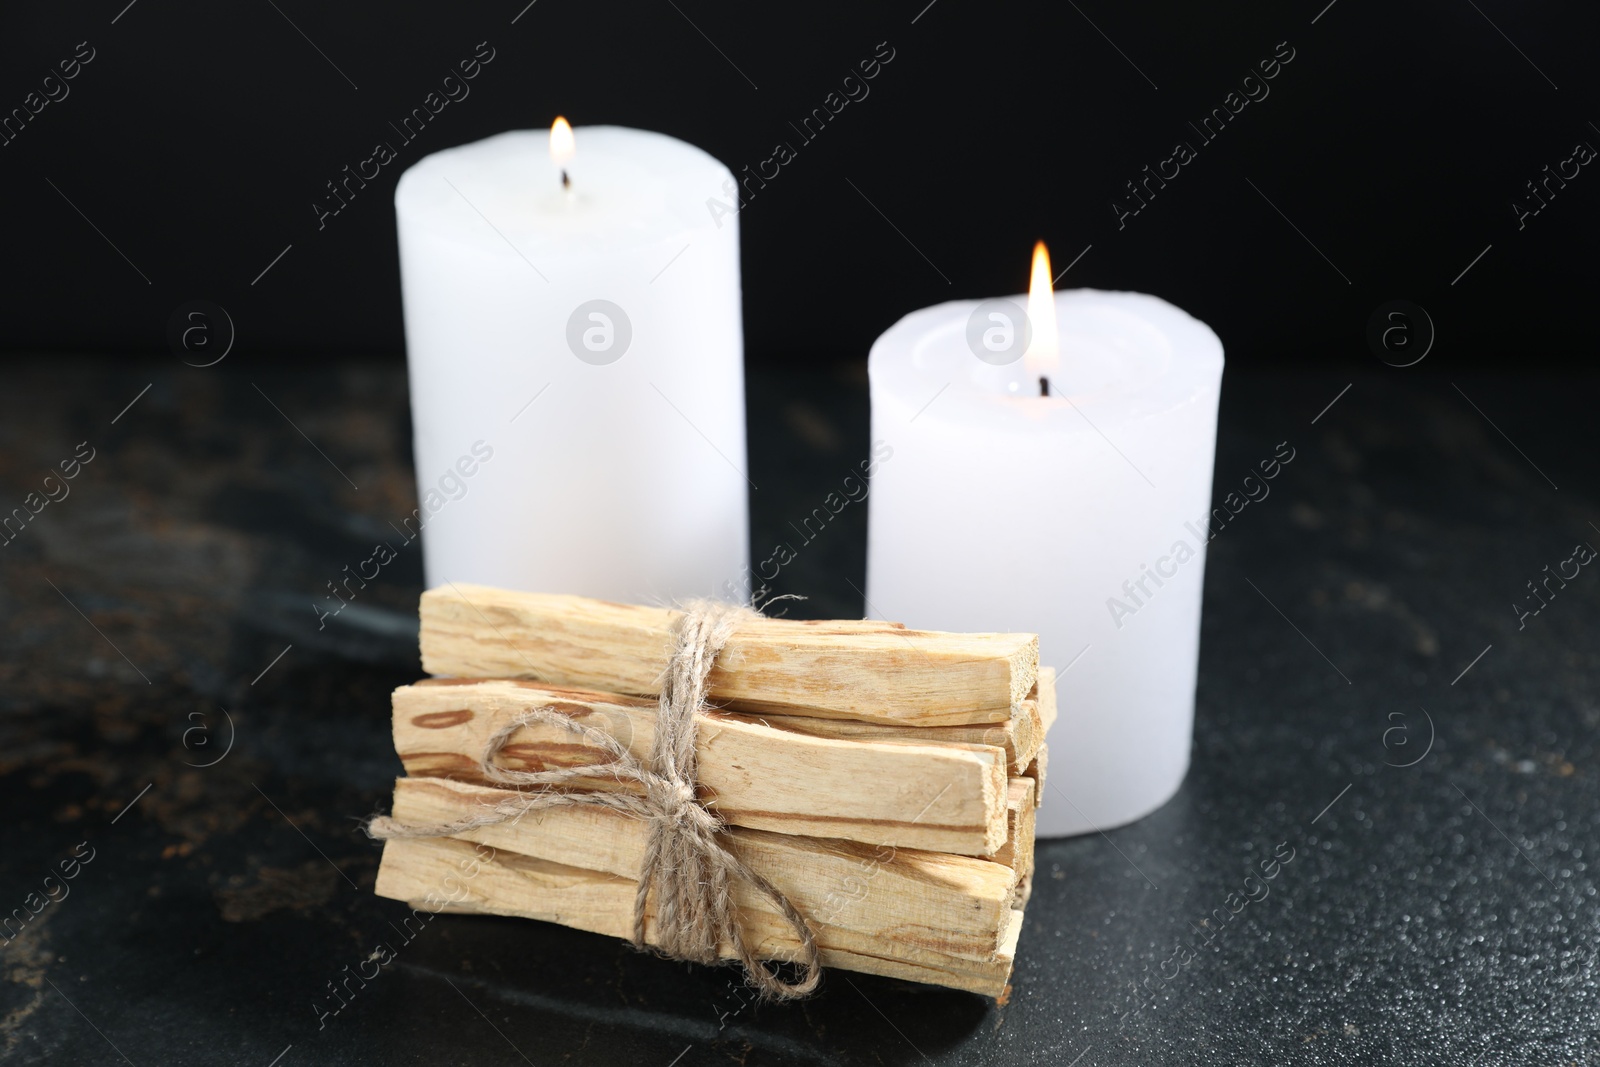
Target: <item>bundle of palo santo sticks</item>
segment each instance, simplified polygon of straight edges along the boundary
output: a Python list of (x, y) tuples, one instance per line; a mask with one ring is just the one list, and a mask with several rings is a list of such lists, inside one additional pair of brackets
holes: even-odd
[[(723, 824), (717, 840), (804, 915), (822, 964), (1000, 996), (1007, 986), (1033, 873), (1034, 821), (1046, 763), (1045, 734), (1055, 716), (1054, 671), (1038, 667), (1035, 635), (928, 633), (878, 621), (796, 621), (741, 617), (706, 675), (707, 701), (692, 718), (698, 803)], [(393, 738), (408, 777), (397, 779), (392, 820), (415, 826), (459, 824), (517, 801), (520, 794), (486, 778), (485, 769), (538, 772), (604, 765), (613, 758), (593, 740), (548, 720), (550, 711), (610, 738), (637, 761), (650, 762), (663, 677), (682, 612), (454, 584), (425, 593), (421, 605), (422, 659), (430, 678), (393, 692)], [(607, 806), (548, 807), (438, 837), (392, 837), (385, 844), (376, 893), (421, 907), (537, 918), (616, 937), (634, 937), (636, 893), (649, 842), (649, 821)], [(792, 960), (799, 946), (793, 927), (761, 892), (735, 882), (730, 900), (743, 936), (761, 959)], [(627, 791), (637, 783), (601, 776), (562, 783), (568, 790)], [(658, 916), (639, 916), (646, 943), (654, 943)]]

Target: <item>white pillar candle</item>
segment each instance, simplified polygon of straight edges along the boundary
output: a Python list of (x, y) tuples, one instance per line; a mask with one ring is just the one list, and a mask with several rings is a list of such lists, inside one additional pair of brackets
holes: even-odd
[(403, 174), (395, 194), (426, 582), (431, 586), (451, 580), (647, 603), (713, 594), (748, 563), (748, 535), (740, 280), (737, 231), (718, 230), (704, 203), (733, 179), (725, 166), (693, 146), (655, 132), (592, 126), (571, 131), (514, 131), (429, 155)]
[[(1025, 298), (947, 303), (908, 315), (877, 340), (869, 359), (873, 437), (893, 446), (893, 459), (878, 466), (869, 493), (868, 611), (924, 629), (1039, 632), (1042, 663), (1058, 668), (1060, 715), (1048, 738), (1050, 757), (1038, 831), (1042, 836), (1078, 833), (1127, 823), (1159, 807), (1177, 790), (1187, 769), (1191, 742), (1205, 546), (1223, 355), (1212, 330), (1166, 302), (1143, 294), (1081, 290), (1049, 295), (1046, 265), (1044, 306), (1024, 317)], [(1060, 326), (1028, 339), (1051, 309)]]

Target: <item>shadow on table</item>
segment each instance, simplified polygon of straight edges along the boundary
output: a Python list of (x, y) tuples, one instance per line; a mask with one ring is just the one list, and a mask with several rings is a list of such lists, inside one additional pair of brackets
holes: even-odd
[[(469, 1044), (504, 1050), (508, 1042), (538, 1061), (535, 1051), (573, 1056), (579, 1063), (597, 1029), (604, 1029), (604, 1058), (609, 1062), (668, 1064), (689, 1048), (728, 1055), (738, 1062), (754, 1051), (766, 1063), (833, 1063), (864, 1058), (890, 1064), (922, 1062), (965, 1041), (995, 1013), (992, 1001), (970, 994), (836, 970), (827, 971), (821, 991), (809, 1000), (786, 1004), (758, 1004), (735, 967), (706, 968), (652, 957), (616, 940), (551, 925), (493, 917), (441, 915), (427, 933), (401, 949), (391, 978), (382, 979), (384, 1002), (362, 1021), (363, 1030), (390, 1032), (390, 1022), (405, 1026), (444, 1010), (453, 1018), (452, 1042), (479, 1029)], [(503, 1031), (498, 1037), (485, 1021)]]

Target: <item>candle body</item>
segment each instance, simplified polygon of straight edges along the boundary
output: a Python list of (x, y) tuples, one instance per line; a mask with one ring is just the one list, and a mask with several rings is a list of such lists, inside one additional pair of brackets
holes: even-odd
[(872, 477), (869, 500), (868, 607), (874, 614), (930, 629), (1039, 632), (1041, 661), (1059, 669), (1059, 717), (1049, 736), (1050, 758), (1038, 833), (1058, 836), (1123, 824), (1156, 809), (1176, 791), (1188, 767), (1199, 644), (1199, 619), (1222, 361), (1221, 344), (1207, 327), (1153, 296), (1077, 290), (1055, 294), (1062, 361), (1046, 398), (1022, 367), (989, 367), (972, 354), (968, 322), (978, 304), (960, 301), (914, 313), (890, 329), (874, 346), (870, 358), (873, 434), (895, 450)]
[(397, 187), (396, 204), (420, 509), (404, 533), (420, 525), (428, 585), (454, 581), (649, 603), (711, 595), (744, 570), (749, 552), (737, 218), (716, 225), (704, 202), (732, 178), (724, 166), (696, 148), (660, 134), (609, 127), (578, 128), (568, 192), (548, 155), (546, 131), (515, 131), (430, 155), (408, 170)]

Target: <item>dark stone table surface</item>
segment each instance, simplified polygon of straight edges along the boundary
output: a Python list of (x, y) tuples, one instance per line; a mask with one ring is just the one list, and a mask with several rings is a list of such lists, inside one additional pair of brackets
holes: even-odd
[[(1227, 379), (1216, 477), (1219, 494), (1286, 439), (1298, 458), (1210, 547), (1193, 768), (1177, 798), (1135, 826), (1039, 845), (1039, 872), (1007, 1003), (840, 972), (798, 1006), (746, 1006), (728, 971), (672, 964), (599, 937), (528, 921), (443, 915), (408, 942), (396, 930), (403, 905), (372, 896), (378, 849), (358, 831), (359, 818), (385, 808), (393, 775), (387, 692), (419, 675), (415, 615), (422, 569), (412, 548), (322, 632), (309, 604), (414, 505), (404, 373), (397, 364), (280, 367), (37, 357), (0, 369), (0, 511), (20, 505), (63, 460), (93, 456), (1, 553), (0, 916), (38, 902), (63, 862), (75, 875), (0, 950), (0, 1054), (8, 1063), (77, 1065), (612, 1064), (1585, 1064), (1600, 1061), (1596, 833), (1600, 576), (1586, 566), (1534, 616), (1527, 585), (1600, 538), (1595, 494), (1596, 378), (1460, 375), (1366, 365), (1341, 374)], [(860, 370), (751, 376), (754, 541), (773, 541), (867, 449), (866, 384)], [(784, 573), (781, 591), (808, 594), (797, 615), (860, 615), (865, 513), (849, 509)], [(326, 990), (387, 942), (397, 957), (334, 1015)], [(1292, 857), (1269, 884), (1245, 881), (1275, 851)]]

